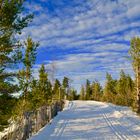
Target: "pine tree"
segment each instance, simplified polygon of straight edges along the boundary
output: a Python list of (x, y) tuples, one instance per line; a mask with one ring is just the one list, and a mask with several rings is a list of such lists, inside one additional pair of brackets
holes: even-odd
[(70, 89), (70, 94), (69, 92), (68, 100), (77, 100), (78, 99), (77, 95), (77, 91), (74, 89)]
[(116, 85), (117, 81), (112, 78), (111, 74), (107, 73), (106, 76), (106, 81), (104, 89), (103, 100), (108, 102), (112, 102), (113, 104), (116, 94), (117, 94), (116, 89)]
[(131, 41), (131, 46), (129, 52), (130, 55), (132, 59), (132, 63), (135, 73), (136, 80), (136, 84), (137, 92), (136, 90), (137, 96), (137, 111), (139, 114), (140, 110), (140, 38), (138, 37), (134, 37)]
[(87, 78), (86, 83), (86, 93), (85, 98), (86, 100), (90, 100), (91, 96), (91, 89), (90, 82)]
[(91, 86), (92, 88), (92, 99), (98, 101), (100, 101), (103, 93), (101, 92), (103, 92), (102, 89), (102, 88), (99, 82), (95, 81), (94, 81)]
[(61, 95), (62, 97), (61, 92), (61, 84), (59, 80), (57, 79), (56, 78), (53, 90), (53, 98), (57, 100), (62, 98)]
[(130, 76), (131, 75), (127, 75), (127, 82), (126, 86), (127, 92), (127, 105), (130, 106), (134, 107), (136, 98), (135, 95), (135, 86), (134, 82)]
[(116, 103), (120, 105), (127, 105), (127, 88), (126, 90), (127, 82), (127, 77), (123, 70), (121, 70), (120, 75), (120, 77), (118, 81), (117, 80), (116, 91), (117, 89)]
[(15, 37), (15, 36), (21, 33), (23, 28), (25, 28), (32, 19), (33, 16), (32, 15), (28, 15), (24, 17), (21, 16), (22, 11), (23, 13), (23, 8), (22, 6), (24, 1), (16, 0), (4, 0), (0, 1), (0, 93), (3, 94), (8, 94), (14, 92), (15, 89), (16, 91), (16, 88), (13, 88), (11, 83), (4, 80), (8, 78), (8, 81), (13, 77), (17, 75), (14, 73), (10, 73), (6, 71), (6, 68), (13, 67), (20, 59), (21, 61), (21, 47), (22, 47), (18, 40)]
[(39, 107), (44, 105), (47, 104), (49, 96), (47, 91), (48, 77), (47, 73), (46, 73), (44, 64), (42, 64), (39, 70), (39, 78), (38, 80), (34, 80), (32, 81), (31, 92), (30, 101), (31, 99), (32, 108), (39, 108)]
[(16, 72), (8, 72), (7, 69), (12, 67), (13, 70), (17, 64), (17, 63), (21, 62), (22, 55), (21, 50), (22, 46), (19, 40), (14, 37), (20, 34), (21, 34), (22, 30), (23, 29), (28, 26), (28, 23), (32, 20), (33, 16), (34, 15), (28, 15), (24, 17), (22, 14), (23, 10), (23, 5), (24, 1), (18, 0), (0, 0), (0, 99), (1, 105), (6, 105), (1, 108), (0, 109), (0, 127), (2, 126), (3, 118), (5, 121), (3, 122), (8, 123), (8, 119), (11, 117), (12, 111), (13, 106), (14, 108), (15, 103), (15, 99), (11, 97), (9, 97), (11, 93), (13, 93), (19, 91), (19, 89), (17, 85), (13, 85), (11, 81), (13, 81), (16, 76), (17, 76)]
[(121, 105), (125, 105), (129, 106), (133, 104), (134, 97), (133, 96), (134, 85), (133, 81), (130, 76), (125, 74), (123, 70), (121, 70), (120, 75), (120, 77), (118, 81), (117, 80), (116, 91), (117, 93), (115, 103)]
[(43, 92), (41, 93), (45, 95), (45, 93), (47, 97), (48, 96), (46, 92), (47, 92), (48, 76), (48, 74), (46, 72), (44, 64), (42, 64), (40, 69), (39, 72), (39, 86), (40, 92)]
[(80, 95), (79, 99), (81, 100), (85, 100), (85, 89), (83, 85), (81, 87)]
[(43, 104), (47, 103), (48, 100), (50, 95), (49, 95), (47, 91), (48, 89), (47, 90), (48, 80), (48, 74), (46, 72), (44, 64), (42, 64), (39, 70), (39, 76), (38, 85), (39, 95), (42, 100), (43, 102), (44, 100)]
[(30, 84), (32, 79), (32, 68), (35, 63), (36, 57), (36, 50), (39, 44), (34, 42), (33, 41), (30, 37), (28, 37), (24, 44), (25, 44), (26, 49), (25, 52), (23, 60), (24, 65), (24, 69), (20, 71), (19, 72), (19, 79), (21, 87), (22, 91), (23, 89), (23, 94), (25, 95), (29, 92), (30, 88)]
[(64, 77), (63, 80), (63, 86), (64, 88), (68, 88), (69, 86), (69, 78), (68, 77)]
[(36, 57), (36, 50), (39, 44), (34, 42), (33, 41), (29, 36), (25, 42), (24, 41), (25, 52), (23, 57), (23, 61), (24, 67), (23, 69), (19, 71), (19, 82), (20, 88), (22, 92), (22, 95), (20, 100), (19, 101), (22, 106), (19, 112), (20, 112), (21, 115), (22, 113), (23, 112), (29, 110), (32, 108), (32, 104), (30, 104), (31, 93), (32, 87), (32, 83), (34, 80), (33, 76), (32, 75), (32, 68), (35, 63)]
[(65, 95), (68, 96), (69, 92), (68, 94), (69, 88), (69, 78), (68, 77), (64, 77), (63, 80), (62, 84), (63, 88), (63, 93), (64, 91), (63, 95), (63, 99)]
[(28, 111), (34, 108), (36, 108), (37, 104), (36, 103), (35, 107), (31, 101), (35, 100), (33, 99), (33, 95), (32, 93), (36, 92), (36, 91), (38, 84), (38, 83), (34, 78), (32, 74), (32, 68), (35, 63), (36, 57), (36, 50), (39, 44), (34, 42), (33, 41), (29, 36), (26, 41), (24, 43), (25, 52), (23, 54), (23, 60), (22, 60), (24, 65), (23, 69), (19, 71), (18, 78), (19, 82), (19, 86), (22, 93), (16, 105), (14, 113), (15, 115), (20, 116), (20, 115), (22, 116), (25, 111)]
[(47, 90), (48, 100), (49, 98), (48, 102), (51, 103), (52, 101), (53, 96), (52, 98), (53, 95), (53, 87), (50, 81), (48, 81), (47, 86)]

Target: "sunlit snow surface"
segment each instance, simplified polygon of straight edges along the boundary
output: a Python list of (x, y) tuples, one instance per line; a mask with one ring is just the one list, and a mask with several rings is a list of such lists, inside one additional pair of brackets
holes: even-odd
[(45, 127), (38, 133), (29, 140), (140, 140), (140, 118), (133, 113), (129, 108), (125, 107), (116, 106), (111, 104), (104, 103), (92, 101), (74, 101), (70, 102), (67, 102), (65, 106), (64, 111), (60, 112), (53, 120), (50, 124)]

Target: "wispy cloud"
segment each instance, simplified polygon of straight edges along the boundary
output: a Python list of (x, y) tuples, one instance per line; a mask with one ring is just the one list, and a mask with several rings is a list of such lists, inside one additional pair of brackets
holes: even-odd
[[(31, 10), (35, 13), (35, 17), (32, 25), (25, 30), (21, 36), (23, 38), (30, 34), (36, 41), (40, 41), (40, 47), (38, 55), (38, 65), (42, 63), (48, 63), (45, 65), (49, 66), (49, 61), (55, 60), (57, 70), (56, 76), (60, 78), (65, 75), (74, 79), (76, 85), (80, 85), (84, 79), (88, 78), (92, 80), (97, 79), (100, 81), (104, 81), (106, 72), (111, 72), (116, 79), (119, 73), (120, 69), (125, 69), (126, 72), (133, 75), (132, 68), (130, 62), (124, 57), (128, 56), (128, 52), (130, 44), (130, 39), (135, 36), (140, 36), (140, 14), (139, 16), (140, 8), (140, 0), (126, 0), (128, 1), (120, 0), (79, 0), (66, 1), (64, 0), (41, 0), (37, 2), (30, 1), (26, 3), (27, 11)], [(46, 54), (43, 53), (46, 57), (42, 55), (43, 51), (48, 53)], [(51, 54), (53, 55), (55, 59), (52, 59)]]

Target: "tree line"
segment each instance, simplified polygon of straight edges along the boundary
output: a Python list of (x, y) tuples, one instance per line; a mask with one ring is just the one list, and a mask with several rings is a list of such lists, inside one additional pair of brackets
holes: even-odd
[[(34, 69), (33, 67), (36, 61), (37, 51), (39, 47), (39, 43), (34, 41), (30, 36), (23, 41), (20, 40), (18, 36), (21, 34), (24, 28), (28, 27), (29, 23), (32, 22), (34, 15), (30, 14), (25, 15), (23, 5), (25, 0), (2, 0), (0, 3), (0, 130), (2, 130), (8, 126), (11, 117), (16, 118), (23, 114), (26, 111), (33, 110), (45, 104), (51, 104), (55, 100), (67, 99), (71, 100), (75, 99), (105, 101), (115, 103), (115, 104), (131, 106), (136, 108), (138, 113), (140, 110), (140, 38), (136, 37), (131, 40), (131, 46), (129, 52), (133, 66), (135, 74), (135, 81), (128, 75), (121, 71), (120, 76), (118, 80), (112, 78), (111, 74), (107, 73), (106, 76), (106, 80), (104, 89), (99, 82), (95, 80), (91, 83), (88, 79), (86, 82), (86, 85), (81, 87), (80, 95), (77, 95), (77, 90), (70, 88), (70, 79), (66, 77), (63, 78), (62, 83), (57, 79), (55, 81), (53, 85), (48, 78), (48, 74), (44, 64), (42, 64), (38, 71), (39, 74), (38, 79), (35, 79), (34, 74)], [(12, 96), (12, 93), (16, 93), (20, 91), (20, 97), (18, 98)], [(15, 67), (16, 71), (9, 71)]]
[(107, 73), (106, 76), (106, 81), (104, 87), (102, 87), (100, 83), (97, 81), (93, 81), (91, 84), (89, 80), (86, 81), (86, 85), (81, 87), (80, 96), (79, 98), (82, 100), (90, 100), (101, 101), (113, 103), (118, 105), (133, 106), (135, 105), (136, 101), (135, 95), (135, 91), (134, 82), (130, 76), (131, 75), (125, 74), (123, 70), (121, 70), (119, 79), (113, 79), (111, 75), (112, 74)]
[(100, 83), (97, 81), (93, 81), (91, 84), (89, 80), (86, 81), (86, 85), (85, 86), (81, 86), (81, 89), (79, 99), (84, 100), (92, 100), (110, 102), (119, 105), (131, 106), (137, 113), (140, 113), (140, 39), (139, 37), (135, 37), (131, 39), (129, 53), (128, 51), (132, 65), (135, 75), (135, 79), (133, 80), (127, 73), (126, 75), (122, 69), (120, 73), (119, 79), (113, 79), (111, 75), (112, 74), (107, 73), (106, 76), (106, 81), (104, 87), (102, 87)]

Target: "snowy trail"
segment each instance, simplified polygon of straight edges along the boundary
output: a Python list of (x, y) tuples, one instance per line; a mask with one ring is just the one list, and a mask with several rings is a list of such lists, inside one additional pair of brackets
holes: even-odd
[(104, 103), (92, 101), (71, 101), (65, 105), (64, 111), (60, 112), (53, 120), (52, 123), (43, 128), (40, 132), (31, 138), (29, 139), (32, 140), (140, 140), (140, 118), (133, 113), (129, 108), (125, 107), (116, 106), (111, 104)]

